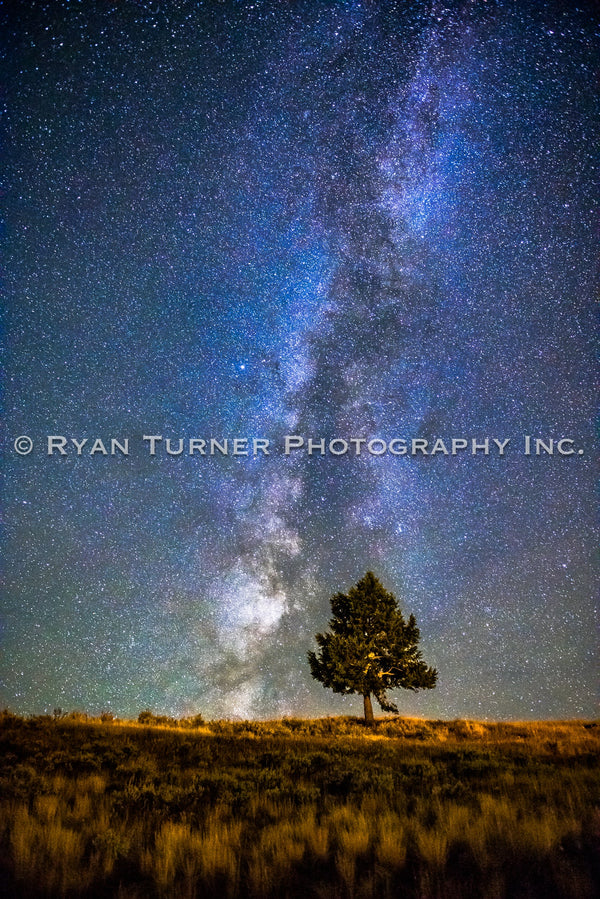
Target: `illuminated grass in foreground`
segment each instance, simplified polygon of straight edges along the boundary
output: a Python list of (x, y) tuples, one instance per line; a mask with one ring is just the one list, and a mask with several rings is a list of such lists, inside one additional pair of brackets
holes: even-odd
[(1, 782), (0, 803), (0, 879), (6, 896), (175, 897), (293, 897), (486, 899), (548, 897), (593, 899), (600, 883), (598, 845), (600, 831), (598, 753), (600, 728), (593, 722), (500, 724), (383, 718), (372, 731), (358, 719), (345, 718), (267, 722), (202, 722), (201, 717), (179, 721), (143, 714), (145, 723), (95, 720), (81, 714), (24, 720), (7, 713), (0, 717)]

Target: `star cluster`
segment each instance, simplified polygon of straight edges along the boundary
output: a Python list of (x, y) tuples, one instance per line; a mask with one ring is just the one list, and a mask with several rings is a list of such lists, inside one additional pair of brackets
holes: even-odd
[[(329, 617), (328, 597), (372, 569), (421, 627), (424, 658), (441, 673), (437, 690), (399, 697), (405, 713), (486, 718), (577, 717), (595, 713), (594, 554), (598, 533), (594, 504), (594, 324), (598, 42), (595, 5), (471, 0), (459, 2), (252, 2), (32, 1), (8, 12), (5, 154), (8, 254), (4, 409), (5, 572), (0, 702), (20, 712), (72, 707), (134, 716), (144, 706), (172, 714), (255, 717), (361, 712), (356, 698), (330, 695), (311, 679), (305, 653)], [(267, 438), (276, 446), (287, 433), (308, 437), (511, 438), (507, 456), (248, 455), (88, 454), (46, 455), (47, 434), (106, 439), (160, 434), (172, 438)], [(583, 455), (527, 456), (516, 450), (524, 435), (573, 439)], [(23, 433), (35, 440), (31, 455), (16, 455), (12, 441)]]

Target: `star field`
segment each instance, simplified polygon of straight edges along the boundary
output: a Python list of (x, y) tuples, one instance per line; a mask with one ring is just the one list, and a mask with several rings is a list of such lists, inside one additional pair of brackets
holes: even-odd
[[(585, 717), (597, 714), (595, 612), (598, 527), (594, 500), (595, 326), (598, 111), (598, 17), (593, 3), (431, 2), (104, 2), (16, 3), (5, 16), (7, 82), (5, 128), (6, 285), (3, 454), (5, 526), (0, 703), (20, 712), (78, 708), (134, 716), (145, 706), (162, 713), (252, 717), (361, 713), (359, 698), (335, 696), (312, 680), (305, 654), (330, 617), (328, 598), (372, 569), (421, 627), (423, 657), (440, 672), (436, 690), (396, 697), (403, 713), (444, 717), (513, 718)], [(167, 455), (163, 440), (265, 438), (280, 446), (285, 434), (316, 438), (511, 438), (507, 455), (403, 456), (369, 454)], [(46, 454), (46, 435), (92, 440), (130, 437), (131, 455)], [(519, 449), (525, 436), (572, 439), (582, 455), (525, 456)], [(19, 457), (12, 445), (20, 434), (33, 438), (34, 452)], [(143, 435), (164, 436), (154, 457), (142, 443)]]

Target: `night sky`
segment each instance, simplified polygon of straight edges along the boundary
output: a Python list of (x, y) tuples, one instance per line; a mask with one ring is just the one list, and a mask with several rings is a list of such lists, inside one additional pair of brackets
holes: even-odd
[[(420, 625), (424, 659), (440, 671), (436, 690), (393, 693), (402, 713), (449, 718), (558, 718), (596, 715), (597, 643), (594, 617), (597, 543), (594, 448), (596, 362), (593, 302), (596, 285), (598, 16), (593, 2), (483, 0), (411, 2), (57, 0), (7, 4), (4, 148), (6, 237), (3, 461), (5, 518), (0, 706), (31, 714), (60, 708), (134, 716), (146, 706), (159, 713), (251, 718), (363, 713), (360, 696), (340, 697), (311, 680), (306, 654), (330, 618), (329, 597), (372, 570)], [(228, 441), (228, 453), (189, 453), (189, 439)], [(553, 442), (554, 454), (524, 455), (524, 435)], [(47, 435), (66, 437), (66, 454), (47, 452)], [(284, 455), (284, 436), (303, 437), (305, 446)], [(14, 447), (18, 436), (31, 437), (33, 452), (21, 456)], [(232, 455), (233, 438), (248, 439), (249, 455)], [(325, 453), (307, 453), (308, 439), (325, 440)], [(408, 441), (405, 456), (389, 452), (392, 439)], [(269, 440), (269, 454), (251, 452), (253, 439)], [(330, 440), (348, 441), (346, 454), (329, 451)], [(427, 440), (427, 453), (411, 452), (411, 440)], [(492, 439), (510, 440), (502, 457)], [(129, 455), (110, 445), (128, 438)], [(469, 442), (451, 455), (452, 438)], [(471, 450), (488, 437), (490, 452)]]

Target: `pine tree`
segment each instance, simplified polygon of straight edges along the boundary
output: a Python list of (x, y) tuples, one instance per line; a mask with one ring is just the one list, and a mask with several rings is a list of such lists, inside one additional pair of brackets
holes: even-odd
[(316, 641), (320, 648), (319, 653), (309, 652), (308, 657), (313, 678), (337, 693), (348, 694), (358, 693), (364, 697), (365, 720), (370, 724), (374, 721), (371, 696), (375, 698), (384, 711), (398, 712), (396, 705), (387, 699), (387, 691), (399, 687), (415, 691), (436, 687), (437, 671), (425, 664), (417, 647), (420, 637), (414, 616), (405, 621), (393, 594), (386, 590), (372, 572), (368, 571), (362, 579), (345, 594), (337, 593), (330, 600), (333, 616), (329, 623), (330, 630), (323, 634), (316, 634)]

